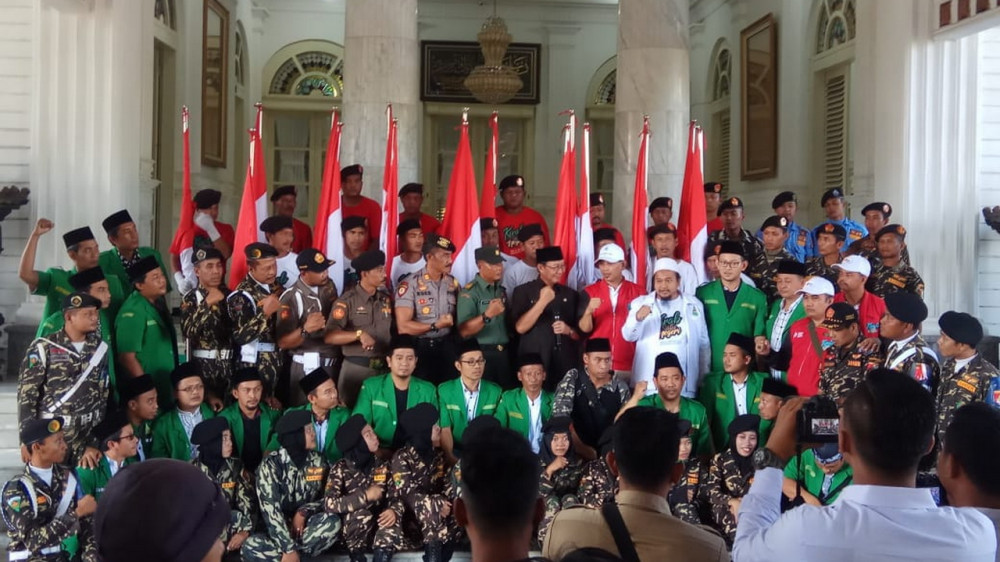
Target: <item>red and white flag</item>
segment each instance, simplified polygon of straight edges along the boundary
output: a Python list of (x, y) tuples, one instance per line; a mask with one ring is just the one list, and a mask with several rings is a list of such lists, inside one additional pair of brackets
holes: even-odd
[(641, 140), (637, 161), (633, 208), (631, 235), (631, 262), (633, 266), (634, 279), (643, 280), (647, 278), (647, 273), (649, 257), (646, 234), (648, 226), (647, 210), (648, 202), (647, 188), (648, 172), (648, 144), (650, 133), (648, 116), (644, 116), (643, 128), (640, 136)]
[(170, 249), (170, 253), (179, 257), (182, 275), (192, 283), (196, 283), (196, 278), (191, 260), (194, 243), (194, 236), (196, 229), (193, 219), (195, 211), (195, 206), (191, 189), (189, 112), (185, 105), (182, 109), (182, 132), (183, 160), (181, 208), (179, 220)]
[[(248, 270), (244, 250), (247, 245), (256, 242), (267, 242), (264, 233), (259, 229), (260, 222), (267, 218), (267, 191), (262, 142), (257, 128), (249, 129), (250, 153), (236, 231), (231, 264), (229, 271), (229, 287), (235, 287), (246, 275)], [(262, 106), (257, 103), (258, 113), (256, 122), (261, 124)]]
[(703, 131), (693, 120), (689, 127), (689, 143), (687, 153), (678, 224), (678, 256), (692, 264), (697, 274), (699, 284), (707, 280), (704, 267), (704, 252), (708, 238), (702, 162)]
[(397, 253), (398, 238), (395, 231), (399, 223), (398, 172), (398, 143), (397, 138), (398, 122), (393, 116), (391, 103), (386, 108), (387, 126), (387, 142), (383, 182), (383, 194), (381, 222), (379, 240), (380, 249), (386, 254), (386, 280), (392, 280), (391, 268), (392, 262)]
[(453, 256), (452, 274), (463, 285), (473, 280), (478, 271), (474, 253), (482, 244), (479, 223), (480, 217), (477, 202), (477, 192), (469, 136), (468, 116), (466, 111), (463, 115), (458, 146), (449, 184), (444, 219), (440, 232), (454, 244), (456, 250)]
[(498, 167), (499, 149), (498, 112), (494, 111), (489, 120), (489, 126), (491, 130), (491, 138), (486, 160), (480, 210), (480, 216), (483, 218), (495, 218), (495, 212), (497, 185), (496, 176)]
[(557, 188), (556, 212), (553, 237), (553, 244), (561, 248), (566, 267), (560, 281), (575, 289), (578, 285), (577, 250), (577, 222), (578, 218), (577, 191), (575, 179), (575, 116), (573, 111), (569, 109), (569, 122), (563, 127), (563, 153)]
[(576, 261), (577, 277), (577, 288), (584, 288), (598, 280), (598, 273), (594, 264), (596, 258), (593, 237), (593, 228), (590, 216), (590, 192), (589, 169), (590, 161), (589, 156), (591, 127), (589, 123), (584, 123), (583, 128), (580, 173), (580, 186), (577, 204), (577, 257)]
[(316, 247), (329, 258), (337, 261), (328, 270), (330, 277), (341, 294), (344, 290), (344, 270), (347, 264), (344, 263), (343, 240), (340, 227), (342, 221), (340, 167), (339, 162), (342, 129), (343, 125), (339, 120), (339, 113), (334, 109), (331, 118), (331, 127), (327, 145), (319, 206), (313, 231)]

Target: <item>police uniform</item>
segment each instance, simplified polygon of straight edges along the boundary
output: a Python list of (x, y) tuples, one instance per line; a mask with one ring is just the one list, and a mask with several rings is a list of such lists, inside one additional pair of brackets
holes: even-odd
[[(38, 282), (32, 294), (46, 297), (42, 318), (47, 318), (53, 314), (61, 311), (62, 300), (67, 296), (75, 291), (69, 280), (71, 276), (77, 273), (76, 267), (67, 271), (57, 266), (43, 271), (38, 271)], [(111, 300), (109, 308), (109, 316), (114, 319), (125, 298), (124, 288), (118, 278), (105, 269), (104, 273), (108, 281)], [(90, 227), (82, 227), (68, 232), (63, 235), (63, 240), (67, 249), (82, 242), (95, 239)]]
[[(880, 353), (863, 351), (858, 346), (865, 339), (859, 332), (857, 340), (842, 348), (831, 346), (825, 349), (818, 388), (819, 393), (830, 397), (839, 402), (863, 381), (868, 372), (882, 365), (882, 357)], [(857, 311), (849, 304), (842, 302), (832, 304), (827, 308), (822, 326), (830, 330), (841, 330), (849, 328), (853, 324), (857, 325), (858, 317)]]
[[(905, 341), (889, 341), (884, 352), (885, 359), (884, 367), (910, 376), (919, 382), (936, 397), (941, 372), (937, 355), (918, 332)], [(918, 326), (927, 318), (928, 309), (920, 297), (912, 293), (890, 293), (885, 300), (887, 312), (902, 322)]]
[[(304, 341), (296, 348), (289, 350), (291, 362), (288, 396), (288, 405), (300, 405), (306, 403), (306, 396), (301, 392), (298, 383), (303, 377), (317, 369), (323, 369), (328, 375), (333, 376), (336, 348), (324, 341), (325, 330), (323, 328), (307, 334), (304, 330), (304, 323), (311, 313), (320, 313), (324, 319), (329, 318), (333, 303), (337, 297), (337, 290), (332, 280), (327, 279), (325, 283), (317, 287), (308, 286), (300, 277), (289, 289), (283, 292), (280, 298), (281, 305), (276, 330), (276, 338), (280, 340), (283, 336), (300, 330)], [(334, 263), (317, 250), (310, 248), (302, 252), (297, 259), (297, 266), (300, 271), (318, 272), (327, 269)]]
[(581, 505), (579, 494), (584, 468), (584, 462), (575, 455), (571, 446), (566, 455), (567, 465), (557, 470), (550, 475), (546, 473), (547, 466), (556, 459), (551, 450), (551, 442), (554, 435), (559, 433), (570, 434), (570, 419), (564, 416), (553, 416), (543, 430), (543, 442), (539, 460), (540, 464), (539, 495), (542, 499), (545, 509), (543, 518), (538, 527), (538, 543), (544, 545), (545, 537), (554, 517), (559, 511)]
[[(782, 247), (778, 252), (772, 254), (765, 249), (754, 256), (747, 269), (747, 273), (755, 283), (756, 287), (764, 293), (769, 303), (779, 298), (776, 281), (779, 266), (782, 260), (796, 260), (795, 256)], [(780, 228), (783, 232), (789, 232), (788, 222), (784, 217), (772, 216), (763, 223), (761, 230), (770, 227)]]
[[(256, 495), (252, 477), (245, 469), (240, 459), (232, 457), (221, 458), (223, 432), (230, 427), (224, 418), (211, 418), (197, 425), (192, 434), (192, 443), (199, 447), (199, 457), (191, 462), (208, 478), (219, 485), (231, 512), (230, 521), (220, 538), (227, 545), (234, 535), (243, 532), (250, 533), (258, 519)], [(212, 454), (208, 455), (208, 449), (212, 449)]]
[[(153, 258), (167, 281), (167, 293), (171, 290), (169, 270), (165, 266), (159, 251), (151, 247), (138, 246), (130, 259), (122, 256), (117, 247), (101, 252), (98, 259), (98, 265), (110, 276), (117, 278), (123, 290), (123, 296), (128, 297), (134, 290), (134, 286), (131, 284), (127, 270), (144, 258), (149, 257)], [(130, 222), (135, 224), (127, 210), (121, 210), (105, 218), (101, 225), (110, 237), (112, 231), (122, 225)]]
[[(910, 292), (922, 297), (924, 289), (924, 282), (915, 269), (901, 260), (894, 266), (888, 266), (880, 260), (872, 264), (872, 272), (866, 283), (866, 290), (884, 299), (888, 294), (903, 291)], [(901, 241), (905, 239), (906, 231), (901, 225), (893, 224), (885, 227), (879, 231), (875, 237), (876, 243), (882, 237), (888, 235), (898, 236)]]
[[(181, 331), (187, 342), (189, 359), (198, 364), (201, 370), (207, 390), (220, 399), (225, 399), (229, 394), (234, 359), (231, 340), (232, 326), (225, 300), (230, 292), (223, 284), (218, 287), (224, 297), (220, 302), (210, 305), (206, 301), (208, 290), (200, 286), (190, 291), (183, 296), (181, 304)], [(193, 250), (191, 262), (196, 264), (209, 259), (218, 259), (225, 263), (221, 252), (213, 248)]]
[[(486, 311), (491, 301), (495, 299), (500, 299), (505, 308), (508, 304), (506, 291), (500, 282), (489, 284), (478, 274), (460, 291), (457, 303), (456, 326), (478, 317), (482, 317), (484, 324), (481, 330), (473, 336), (478, 343), (486, 361), (484, 379), (497, 384), (506, 389), (516, 386), (509, 355), (510, 351), (508, 332), (505, 315), (501, 314), (487, 318)], [(498, 247), (484, 247), (476, 250), (476, 260), (494, 264), (504, 263)]]
[[(255, 367), (260, 373), (264, 382), (265, 396), (273, 395), (285, 359), (276, 346), (276, 330), (277, 314), (267, 315), (257, 303), (272, 294), (281, 294), (281, 286), (276, 283), (270, 286), (264, 286), (248, 274), (227, 297), (227, 306), (234, 330), (233, 339), (237, 347), (237, 360), (236, 367)], [(246, 247), (245, 251), (248, 261), (277, 256), (276, 250), (268, 244), (254, 243)]]
[[(938, 439), (942, 442), (946, 428), (950, 424), (956, 410), (966, 404), (974, 402), (984, 402), (996, 409), (1000, 409), (1000, 371), (980, 354), (978, 353), (967, 359), (946, 358), (941, 367), (941, 385), (938, 392)], [(983, 329), (978, 320), (968, 314), (949, 311), (942, 315), (938, 322), (942, 332), (957, 342), (966, 344), (974, 347), (982, 341)]]
[[(77, 349), (63, 328), (50, 337), (36, 339), (28, 346), (18, 376), (18, 421), (22, 431), (30, 420), (60, 416), (60, 423), (68, 448), (66, 460), (68, 466), (75, 466), (86, 447), (95, 445), (91, 432), (103, 418), (110, 390), (110, 384), (107, 365), (109, 348), (95, 331), (85, 335), (81, 351)], [(84, 293), (74, 293), (64, 299), (63, 307), (65, 311), (100, 307), (100, 301)]]

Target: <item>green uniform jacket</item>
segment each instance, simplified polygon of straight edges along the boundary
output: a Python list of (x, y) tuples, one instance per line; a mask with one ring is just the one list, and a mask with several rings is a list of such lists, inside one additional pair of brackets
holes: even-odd
[[(260, 427), (260, 443), (262, 455), (266, 457), (268, 453), (278, 449), (277, 434), (274, 430), (278, 420), (281, 416), (281, 412), (272, 408), (262, 401), (258, 406), (261, 418)], [(220, 411), (218, 415), (228, 421), (232, 434), (236, 455), (242, 455), (244, 439), (243, 417), (238, 403), (234, 402)]]
[[(69, 282), (69, 278), (77, 272), (76, 268), (65, 270), (61, 268), (49, 268), (47, 271), (38, 271), (39, 279), (34, 294), (45, 296), (46, 300), (42, 318), (47, 318), (57, 312), (62, 312), (62, 299), (75, 291)], [(109, 310), (112, 319), (116, 316), (125, 299), (125, 294), (121, 282), (106, 269), (102, 268), (108, 282), (111, 299)]]
[[(731, 375), (725, 373), (711, 373), (702, 380), (699, 401), (705, 408), (712, 432), (714, 446), (716, 451), (723, 451), (726, 447), (729, 440), (728, 429), (729, 424), (737, 417), (737, 411)], [(749, 372), (747, 380), (747, 414), (759, 414), (760, 395), (763, 382), (769, 375), (758, 372)], [(761, 434), (770, 429), (771, 421), (767, 420), (761, 420)]]
[[(129, 277), (123, 265), (117, 248), (113, 248), (100, 253), (98, 263), (107, 276), (113, 276), (117, 277), (124, 292), (124, 296), (127, 297), (134, 291), (134, 286), (129, 282)], [(167, 292), (170, 292), (171, 288), (170, 279), (171, 279), (170, 270), (166, 268), (162, 259), (161, 255), (156, 249), (149, 247), (139, 246), (136, 251), (140, 258), (151, 256), (155, 258), (167, 282)]]
[[(824, 474), (821, 468), (815, 463), (815, 455), (811, 448), (789, 460), (784, 469), (784, 476), (792, 480), (801, 482), (803, 490), (815, 496), (824, 505), (831, 505), (842, 492), (844, 481), (853, 480), (853, 469), (845, 462), (839, 471), (834, 474), (828, 493), (833, 492), (829, 497), (822, 497), (821, 491), (824, 478)], [(801, 471), (798, 469), (801, 463)]]
[[(153, 423), (153, 435), (152, 450), (145, 452), (147, 458), (170, 458), (185, 461), (190, 461), (190, 449), (191, 445), (177, 412), (176, 408), (171, 408), (156, 419)], [(214, 413), (207, 404), (201, 404), (200, 409), (203, 420), (215, 417)]]
[[(331, 465), (338, 460), (342, 458), (342, 452), (337, 448), (335, 440), (335, 435), (337, 431), (352, 414), (350, 410), (345, 407), (339, 406), (330, 411), (327, 416), (327, 430), (324, 443), (318, 443), (319, 447), (317, 450)], [(301, 406), (286, 409), (284, 413), (286, 413), (297, 410), (311, 411), (311, 406), (308, 404)], [(313, 419), (315, 423), (315, 415)]]
[[(90, 495), (94, 496), (95, 500), (99, 500), (108, 482), (112, 477), (109, 461), (106, 456), (102, 455), (96, 468), (88, 468), (78, 467), (76, 471), (79, 487), (83, 495)], [(134, 462), (135, 457), (125, 459), (122, 467), (130, 465)]]
[[(115, 404), (119, 403), (119, 399), (115, 369), (116, 362), (115, 347), (113, 341), (113, 323), (108, 309), (99, 309), (99, 330), (103, 341), (108, 344), (108, 359), (107, 364), (111, 391)], [(63, 313), (59, 311), (54, 313), (44, 320), (38, 327), (35, 337), (48, 337), (63, 328), (65, 322)]]
[[(714, 454), (710, 428), (705, 407), (699, 402), (681, 396), (680, 401), (679, 417), (690, 422), (692, 430), (692, 454), (697, 456), (710, 457)], [(641, 399), (637, 405), (641, 406), (658, 408), (662, 410), (666, 409), (658, 394), (652, 394)]]
[[(522, 434), (525, 438), (530, 438), (530, 411), (526, 394), (523, 387), (504, 392), (495, 415), (502, 426)], [(541, 420), (543, 425), (551, 418), (554, 395), (549, 391), (541, 390)]]
[(723, 370), (722, 357), (724, 348), (731, 333), (736, 332), (752, 338), (756, 336), (765, 335), (765, 323), (768, 310), (764, 293), (742, 282), (732, 308), (727, 308), (726, 302), (721, 282), (717, 280), (697, 288), (696, 295), (704, 306), (712, 353), (712, 361), (710, 370), (714, 372)]
[(145, 373), (151, 374), (156, 386), (160, 408), (165, 409), (173, 404), (173, 388), (169, 375), (178, 363), (178, 356), (175, 330), (172, 322), (166, 318), (146, 299), (139, 292), (135, 292), (126, 299), (115, 322), (116, 330), (115, 340), (117, 353), (134, 352)]
[[(439, 424), (441, 428), (451, 428), (455, 443), (460, 443), (468, 422), (462, 379), (458, 378), (440, 384), (437, 389), (440, 418)], [(501, 398), (502, 390), (498, 384), (481, 379), (479, 387), (479, 394), (474, 417), (485, 415), (494, 415)]]
[[(368, 378), (363, 384), (357, 400), (353, 413), (362, 415), (378, 436), (382, 447), (387, 447), (391, 446), (400, 414), (396, 410), (395, 389), (391, 373)], [(427, 402), (437, 406), (437, 395), (434, 384), (411, 376), (408, 389), (406, 406), (407, 410), (419, 403)]]

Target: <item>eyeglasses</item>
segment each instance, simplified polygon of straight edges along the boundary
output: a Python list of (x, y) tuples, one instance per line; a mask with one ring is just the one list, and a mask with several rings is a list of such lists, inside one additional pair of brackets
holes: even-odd
[(741, 261), (730, 261), (719, 261), (718, 264), (720, 267), (733, 268), (737, 268), (741, 266), (743, 262)]
[(485, 359), (481, 358), (482, 359), (466, 360), (460, 360), (460, 362), (468, 366), (480, 366), (486, 363)]
[(567, 268), (565, 264), (558, 264), (554, 265), (544, 264), (545, 265), (543, 266), (552, 271), (563, 271)]
[(138, 440), (138, 437), (134, 434), (131, 434), (127, 435), (123, 435), (119, 437), (117, 441), (133, 441)]

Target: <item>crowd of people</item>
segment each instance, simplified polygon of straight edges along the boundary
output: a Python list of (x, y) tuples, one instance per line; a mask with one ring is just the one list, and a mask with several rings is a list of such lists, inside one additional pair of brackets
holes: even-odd
[[(400, 190), (399, 256), (379, 251), (379, 204), (361, 195), (364, 170), (356, 164), (342, 169), (344, 255), (328, 256), (313, 247), (310, 227), (297, 219), (294, 186), (273, 190), (274, 213), (259, 225), (268, 240), (236, 248), (233, 227), (218, 221), (221, 193), (206, 188), (195, 195), (194, 248), (165, 262), (155, 249), (139, 245), (139, 232), (127, 209), (113, 213), (101, 223), (112, 247), (104, 252), (89, 226), (63, 232), (70, 268), (34, 269), (38, 240), (56, 226), (40, 218), (21, 257), (19, 276), (33, 293), (46, 297), (44, 321), (25, 353), (18, 380), (18, 416), (25, 470), (2, 488), (10, 560), (248, 560), (291, 562), (326, 552), (344, 552), (354, 561), (386, 562), (398, 551), (423, 550), (425, 562), (448, 561), (456, 550), (487, 544), (514, 560), (537, 548), (550, 560), (661, 560), (682, 551), (686, 560), (809, 559), (844, 559), (855, 541), (815, 510), (852, 501), (878, 503), (865, 486), (922, 483), (921, 496), (880, 498), (929, 512), (924, 527), (934, 536), (955, 525), (951, 540), (923, 541), (925, 559), (993, 559), (997, 547), (988, 516), (964, 509), (933, 511), (934, 504), (1000, 508), (993, 472), (1000, 467), (973, 435), (1000, 446), (1000, 372), (976, 351), (984, 336), (981, 322), (965, 312), (945, 312), (936, 351), (920, 335), (927, 313), (922, 279), (909, 263), (904, 226), (890, 223), (893, 207), (880, 201), (863, 207), (864, 225), (847, 219), (840, 189), (822, 194), (826, 219), (813, 229), (797, 224), (795, 193), (779, 193), (756, 234), (745, 227), (744, 203), (713, 182), (704, 185), (709, 228), (702, 283), (693, 264), (678, 258), (672, 199), (659, 196), (649, 206), (650, 273), (640, 280), (630, 270), (621, 231), (605, 222), (603, 198), (590, 199), (599, 281), (578, 291), (562, 283), (567, 266), (541, 215), (524, 205), (525, 183), (519, 175), (502, 179), (496, 217), (481, 220), (483, 246), (474, 251), (479, 273), (463, 287), (450, 273), (455, 246), (422, 208), (423, 186), (409, 183)], [(182, 500), (187, 491), (170, 489), (172, 478), (204, 487), (206, 507), (177, 508), (177, 535), (150, 530), (145, 552), (126, 544), (130, 535), (144, 535), (143, 502)], [(813, 433), (841, 434), (839, 441), (795, 446), (795, 416), (811, 396), (841, 407), (840, 420), (814, 419)], [(243, 252), (249, 273), (233, 288), (224, 283), (229, 257)], [(336, 261), (345, 264), (344, 287), (334, 285), (327, 271)], [(906, 544), (904, 533), (888, 538), (885, 555)], [(165, 296), (176, 288), (182, 304), (171, 312)], [(187, 473), (157, 459), (180, 460), (197, 470)]]

